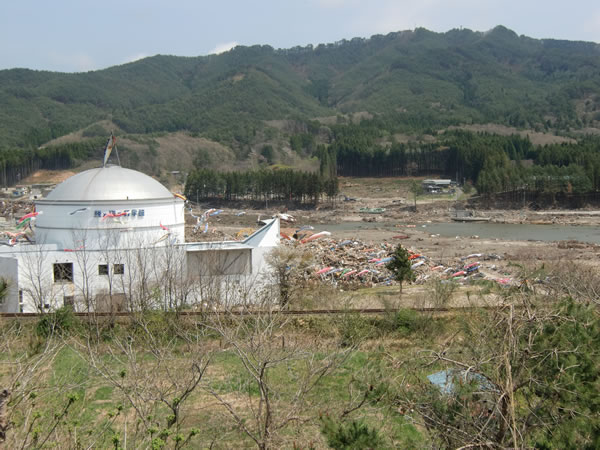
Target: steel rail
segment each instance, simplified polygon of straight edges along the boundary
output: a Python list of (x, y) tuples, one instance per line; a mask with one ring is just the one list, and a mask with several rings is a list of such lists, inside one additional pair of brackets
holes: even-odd
[[(157, 310), (148, 312), (162, 313), (172, 315), (185, 316), (220, 315), (231, 314), (241, 316), (245, 315), (276, 314), (295, 316), (316, 315), (329, 315), (350, 314), (354, 313), (363, 314), (381, 314), (390, 312), (394, 313), (399, 311), (408, 309), (420, 313), (439, 313), (470, 312), (480, 310), (500, 310), (507, 307), (507, 305), (497, 305), (495, 306), (486, 305), (482, 306), (452, 307), (399, 308), (387, 309), (383, 308), (337, 309), (286, 310), (224, 310), (216, 311), (212, 310), (200, 311), (161, 311)], [(131, 317), (139, 314), (142, 312), (74, 312), (73, 315), (77, 317)], [(0, 313), (0, 318), (31, 318), (42, 317), (53, 313)]]

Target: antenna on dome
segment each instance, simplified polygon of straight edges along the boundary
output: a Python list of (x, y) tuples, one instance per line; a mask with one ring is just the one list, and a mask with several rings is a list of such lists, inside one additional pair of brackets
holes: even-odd
[(111, 135), (108, 140), (105, 149), (104, 153), (103, 168), (105, 167), (111, 153), (114, 147), (117, 157), (117, 159), (119, 166), (121, 165), (116, 144), (116, 137), (115, 137), (113, 132), (111, 130)]

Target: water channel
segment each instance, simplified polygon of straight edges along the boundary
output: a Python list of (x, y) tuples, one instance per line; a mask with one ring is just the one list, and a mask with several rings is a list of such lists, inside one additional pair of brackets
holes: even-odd
[[(456, 222), (449, 223), (436, 223), (418, 224), (415, 229), (432, 234), (438, 234), (449, 237), (457, 236), (466, 237), (475, 235), (485, 239), (519, 240), (550, 241), (575, 240), (583, 242), (600, 244), (600, 227), (590, 226), (546, 225), (485, 223), (469, 222), (464, 223)], [(334, 233), (338, 231), (344, 231), (378, 229), (400, 234), (406, 232), (410, 233), (411, 229), (395, 227), (393, 223), (342, 222), (338, 224), (319, 225), (319, 231), (324, 230)]]

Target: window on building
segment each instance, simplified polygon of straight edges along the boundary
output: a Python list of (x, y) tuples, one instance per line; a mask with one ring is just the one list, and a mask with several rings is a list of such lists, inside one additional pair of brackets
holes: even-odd
[(6, 296), (8, 293), (9, 283), (7, 279), (0, 277), (0, 290), (5, 294), (1, 296), (0, 297), (0, 305), (2, 305)]
[(113, 273), (116, 275), (122, 275), (125, 273), (124, 268), (124, 264), (114, 264), (113, 267)]
[(98, 274), (101, 275), (108, 275), (109, 273), (108, 266), (109, 268), (108, 264), (101, 264), (99, 265), (98, 266)]
[(57, 282), (73, 282), (73, 263), (54, 263), (53, 265), (54, 281)]
[(74, 308), (74, 296), (64, 296), (63, 299), (63, 306), (65, 307)]

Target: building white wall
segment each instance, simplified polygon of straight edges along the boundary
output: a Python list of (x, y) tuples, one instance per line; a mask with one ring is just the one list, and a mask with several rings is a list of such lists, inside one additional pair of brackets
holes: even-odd
[(18, 262), (17, 258), (9, 257), (0, 257), (0, 276), (4, 278), (9, 284), (7, 295), (0, 303), (0, 312), (19, 312), (18, 287)]
[[(41, 244), (55, 244), (62, 249), (79, 249), (84, 243), (87, 249), (99, 249), (107, 246), (122, 247), (130, 247), (142, 239), (147, 242), (155, 242), (169, 232), (169, 240), (161, 241), (163, 246), (169, 241), (184, 243), (185, 212), (184, 203), (181, 199), (173, 197), (172, 199), (88, 202), (79, 202), (69, 201), (55, 202), (43, 200), (37, 202), (36, 207), (39, 214), (36, 218), (35, 227), (36, 241)], [(115, 218), (104, 216), (111, 212), (119, 213), (127, 211), (127, 215)], [(161, 225), (169, 230), (163, 229)]]
[[(127, 241), (130, 246), (112, 246), (113, 240), (107, 239), (105, 247), (91, 248), (87, 245), (78, 250), (66, 251), (57, 244), (35, 245), (21, 245), (8, 249), (2, 249), (4, 256), (0, 258), (0, 273), (9, 275), (17, 280), (10, 298), (1, 308), (3, 312), (19, 312), (18, 289), (23, 293), (23, 312), (50, 311), (61, 307), (67, 302), (73, 301), (77, 311), (107, 309), (106, 299), (110, 299), (115, 309), (121, 308), (125, 299), (127, 308), (170, 309), (184, 304), (204, 304), (208, 299), (229, 304), (253, 301), (250, 297), (258, 295), (259, 290), (272, 280), (264, 257), (279, 243), (279, 220), (274, 220), (243, 241), (177, 244), (167, 245), (150, 242), (155, 235), (148, 233), (149, 239), (142, 239), (141, 235)], [(72, 281), (55, 281), (54, 264), (72, 264)], [(99, 273), (99, 265), (108, 265), (108, 274)], [(123, 273), (115, 273), (115, 265), (123, 269)], [(109, 234), (118, 236), (120, 232), (112, 229)], [(202, 267), (209, 264), (213, 267)]]

